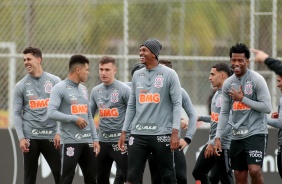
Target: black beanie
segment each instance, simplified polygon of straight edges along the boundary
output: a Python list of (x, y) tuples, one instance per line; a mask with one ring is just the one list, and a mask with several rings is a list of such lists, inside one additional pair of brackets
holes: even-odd
[(139, 47), (144, 46), (146, 47), (156, 56), (157, 60), (159, 56), (159, 52), (162, 48), (162, 47), (161, 43), (157, 40), (152, 38), (152, 39), (147, 40)]
[(145, 65), (141, 63), (135, 63), (131, 68), (131, 76), (133, 76), (134, 72), (140, 69), (145, 67)]

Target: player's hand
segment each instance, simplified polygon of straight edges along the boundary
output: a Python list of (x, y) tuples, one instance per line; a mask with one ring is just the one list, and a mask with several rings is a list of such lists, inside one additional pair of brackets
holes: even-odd
[(233, 99), (231, 100), (238, 101), (242, 101), (242, 100), (244, 96), (242, 89), (242, 87), (241, 85), (238, 91), (233, 87), (229, 90), (229, 96)]
[(170, 142), (170, 147), (172, 151), (178, 149), (179, 148), (179, 144), (178, 131), (177, 129), (173, 129), (172, 132)]
[(60, 134), (56, 134), (53, 140), (54, 142), (55, 149), (59, 149), (60, 147)]
[(209, 144), (208, 145), (206, 148), (205, 153), (204, 151), (204, 156), (205, 158), (209, 158), (214, 155), (213, 145)]
[(216, 156), (220, 156), (222, 152), (221, 143), (220, 139), (217, 137), (215, 139), (214, 148), (213, 146), (214, 153)]
[(125, 151), (125, 147), (126, 133), (125, 131), (122, 131), (121, 135), (118, 142), (118, 147), (121, 151)]
[(251, 49), (249, 50), (255, 54), (254, 61), (258, 63), (262, 63), (270, 56), (264, 52), (260, 50), (255, 49)]
[(278, 119), (279, 115), (278, 112), (274, 112), (271, 114), (271, 118), (274, 119)]
[(182, 150), (187, 146), (188, 146), (187, 142), (183, 139), (181, 138), (179, 141), (179, 149)]
[(76, 122), (77, 126), (82, 129), (83, 129), (88, 125), (87, 121), (80, 117), (78, 117), (78, 120)]
[(181, 117), (181, 121), (180, 125), (182, 129), (187, 129), (188, 127), (188, 121), (186, 119), (182, 118)]
[(96, 158), (99, 154), (100, 152), (100, 146), (98, 141), (94, 141), (93, 144), (93, 150), (95, 153)]
[(29, 152), (29, 141), (28, 143), (27, 139), (24, 138), (20, 140), (20, 147), (22, 151), (22, 152), (26, 153)]

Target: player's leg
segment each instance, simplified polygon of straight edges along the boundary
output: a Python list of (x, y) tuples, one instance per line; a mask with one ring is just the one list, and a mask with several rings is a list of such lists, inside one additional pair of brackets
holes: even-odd
[(61, 173), (60, 184), (71, 184), (73, 180), (75, 174), (75, 170), (79, 159), (81, 154), (82, 150), (83, 147), (81, 143), (77, 143), (79, 144), (62, 144), (61, 147)]
[(126, 181), (128, 164), (126, 163), (128, 162), (127, 147), (128, 143), (126, 141), (125, 145), (125, 149), (127, 150), (123, 151), (122, 151), (116, 148), (118, 147), (117, 143), (113, 143), (111, 144), (113, 147), (109, 153), (112, 159), (116, 162), (117, 168), (121, 169), (120, 170), (124, 181)]
[(159, 167), (162, 178), (162, 183), (165, 184), (171, 184), (176, 183), (175, 169), (174, 166), (174, 153), (170, 148), (170, 135), (157, 135), (155, 136), (151, 136), (150, 139), (150, 146), (153, 154), (158, 162)]
[(267, 146), (268, 135), (266, 134), (258, 134), (245, 138), (245, 153), (247, 154), (247, 158), (249, 174), (252, 180), (252, 183), (259, 184), (265, 183), (264, 182), (264, 181), (262, 173), (262, 167), (263, 161), (265, 154)]
[(103, 142), (99, 142), (100, 146), (100, 152), (98, 156), (97, 157), (97, 180), (99, 184), (102, 183), (109, 184), (110, 173), (113, 161), (113, 157), (112, 159), (109, 154), (112, 149), (111, 143)]
[(217, 167), (217, 165), (215, 164), (210, 171), (208, 175), (208, 177), (210, 181), (211, 184), (218, 184), (219, 182), (219, 175)]
[(40, 149), (39, 145), (38, 140), (34, 139), (27, 139), (27, 140), (29, 144), (29, 152), (25, 153), (23, 153), (24, 159), (24, 183), (27, 184), (34, 184), (36, 183), (36, 179), (38, 167), (38, 160), (40, 153)]
[(151, 176), (151, 183), (154, 184), (158, 184), (163, 182), (161, 182), (162, 180), (160, 170), (157, 160), (158, 159), (154, 156), (156, 155), (150, 154), (149, 158), (148, 159), (149, 168)]
[(60, 149), (55, 149), (53, 139), (43, 139), (45, 140), (40, 140), (40, 149), (42, 154), (46, 160), (51, 170), (56, 184), (58, 184), (60, 181), (60, 174), (61, 164), (60, 153)]
[(214, 156), (207, 158), (206, 159), (204, 155), (207, 145), (208, 144), (206, 144), (201, 151), (196, 161), (196, 163), (193, 170), (192, 174), (194, 178), (196, 181), (199, 180), (201, 181), (201, 184), (210, 184), (210, 182), (208, 176), (209, 171), (210, 171), (215, 164), (215, 158)]
[(280, 146), (278, 150), (277, 157), (277, 164), (280, 177), (282, 178), (282, 156), (281, 152), (282, 150), (282, 146)]
[(114, 184), (123, 184), (127, 181), (125, 180), (123, 180), (122, 172), (121, 171), (118, 167), (118, 165), (116, 165), (117, 169), (116, 170), (116, 174), (114, 182)]
[(97, 183), (96, 170), (96, 161), (95, 154), (93, 148), (93, 144), (83, 143), (81, 149), (82, 152), (78, 161), (84, 177), (84, 183), (87, 184), (95, 184)]
[(140, 135), (132, 135), (129, 137), (128, 146), (128, 165), (127, 178), (127, 182), (137, 184), (142, 183), (144, 170), (146, 162), (151, 152), (151, 151), (148, 145), (149, 145), (150, 137), (152, 136)]
[(230, 161), (229, 150), (225, 149), (223, 149), (221, 155), (218, 157), (216, 157), (216, 163), (219, 175), (220, 180), (222, 184), (234, 184), (234, 182), (233, 173), (231, 168)]
[(243, 140), (231, 140), (230, 149), (231, 168), (234, 169), (234, 172), (236, 184), (247, 184), (248, 182), (248, 168), (247, 157), (245, 153)]
[(178, 149), (174, 151), (175, 170), (176, 174), (177, 184), (187, 184), (187, 169), (185, 156), (183, 151)]

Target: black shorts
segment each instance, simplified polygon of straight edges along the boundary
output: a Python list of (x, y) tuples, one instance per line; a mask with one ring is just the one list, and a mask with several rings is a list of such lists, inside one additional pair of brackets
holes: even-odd
[(262, 166), (267, 146), (267, 141), (268, 135), (266, 134), (258, 134), (239, 140), (231, 140), (230, 151), (231, 165), (232, 169), (237, 170), (248, 170), (248, 165), (253, 164), (259, 165)]

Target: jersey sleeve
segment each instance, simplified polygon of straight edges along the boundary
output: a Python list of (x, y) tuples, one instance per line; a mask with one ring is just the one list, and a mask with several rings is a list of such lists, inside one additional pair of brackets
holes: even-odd
[(243, 97), (242, 102), (250, 107), (255, 110), (261, 112), (266, 113), (270, 113), (271, 111), (271, 99), (267, 84), (263, 77), (259, 75), (257, 75), (255, 79), (255, 88), (257, 96), (257, 100), (252, 100), (246, 97)]
[(182, 90), (182, 106), (186, 113), (189, 118), (189, 122), (187, 131), (185, 137), (192, 139), (195, 133), (196, 129), (197, 116), (191, 100), (187, 92), (183, 89)]
[(93, 88), (90, 95), (90, 104), (89, 102), (90, 106), (90, 111), (93, 117), (94, 117), (98, 109), (98, 107), (95, 100), (95, 88)]
[(50, 98), (48, 106), (47, 114), (49, 118), (56, 121), (65, 122), (74, 123), (78, 120), (78, 116), (74, 115), (70, 115), (66, 114), (63, 113), (58, 110), (62, 102), (64, 95), (62, 90), (60, 90), (61, 86), (60, 87), (58, 83), (57, 85), (55, 85), (51, 92), (50, 97)]
[(97, 131), (95, 126), (94, 123), (93, 117), (90, 109), (90, 106), (88, 106), (88, 123), (90, 124), (91, 132), (92, 137), (93, 141), (98, 141)]
[(224, 83), (222, 89), (222, 104), (220, 112), (218, 124), (216, 132), (216, 137), (220, 138), (226, 126), (227, 126), (230, 114), (231, 106), (232, 101), (231, 101), (228, 90), (228, 87), (229, 83), (227, 78)]
[(179, 130), (180, 126), (181, 117), (182, 103), (182, 95), (180, 82), (178, 77), (175, 71), (172, 71), (170, 77), (170, 94), (172, 102), (173, 108), (173, 128)]
[(273, 58), (269, 58), (271, 57), (267, 58), (265, 61), (266, 66), (267, 65), (269, 69), (273, 70), (276, 74), (282, 76), (282, 62)]
[(130, 94), (127, 106), (125, 118), (124, 123), (122, 130), (123, 131), (127, 132), (128, 131), (134, 117), (136, 112), (136, 96), (135, 91), (136, 87), (135, 84), (134, 80), (135, 82), (135, 76), (136, 76), (134, 73), (133, 77), (131, 85), (132, 85), (131, 87)]
[(15, 87), (14, 91), (13, 102), (13, 120), (15, 129), (17, 133), (18, 139), (20, 140), (24, 138), (23, 127), (23, 126), (22, 112), (24, 104), (23, 87), (24, 89), (23, 85), (22, 85), (18, 83)]
[(280, 104), (279, 102), (280, 106), (278, 114), (280, 115), (278, 115), (278, 119), (274, 119), (270, 118), (267, 119), (267, 124), (275, 128), (282, 129), (282, 107), (281, 109), (282, 105), (282, 98), (280, 98)]

